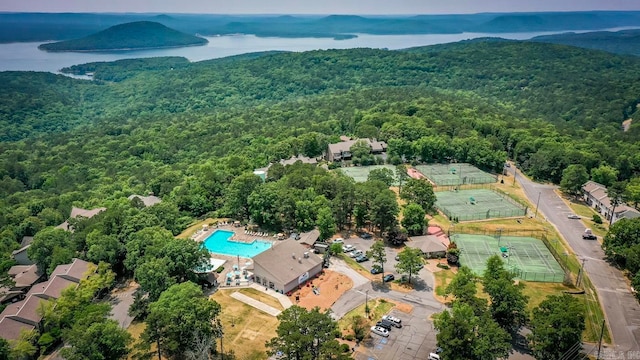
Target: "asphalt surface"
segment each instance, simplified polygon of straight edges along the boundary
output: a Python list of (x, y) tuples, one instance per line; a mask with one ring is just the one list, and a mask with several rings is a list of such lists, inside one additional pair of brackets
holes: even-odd
[[(586, 228), (582, 221), (575, 219), (568, 219), (567, 215), (572, 214), (571, 210), (555, 192), (556, 186), (552, 185), (539, 184), (531, 181), (518, 171), (516, 179), (522, 187), (526, 195), (533, 204), (538, 204), (537, 217), (542, 216), (555, 227), (572, 249), (579, 259), (584, 260), (584, 271), (595, 287), (606, 317), (615, 350), (618, 354), (636, 354), (640, 349), (640, 306), (632, 293), (622, 272), (607, 263), (599, 241), (581, 239)], [(512, 166), (508, 171), (513, 175), (516, 167)], [(640, 352), (637, 356), (640, 360)]]

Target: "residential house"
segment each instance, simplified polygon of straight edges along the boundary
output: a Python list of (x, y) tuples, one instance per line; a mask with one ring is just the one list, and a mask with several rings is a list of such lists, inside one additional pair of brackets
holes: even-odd
[(145, 196), (134, 194), (130, 195), (127, 199), (132, 200), (136, 198), (140, 200), (144, 205), (145, 207), (149, 207), (159, 203), (162, 201), (159, 197), (154, 196), (152, 192), (149, 196)]
[[(69, 219), (73, 218), (74, 219), (80, 217), (91, 218), (101, 212), (106, 210), (106, 208), (102, 207), (89, 210), (75, 207), (72, 207), (71, 213)], [(70, 226), (68, 221), (65, 222), (55, 227), (68, 231), (73, 232), (73, 230)]]
[(355, 143), (359, 141), (363, 141), (369, 146), (371, 154), (380, 154), (386, 151), (388, 145), (384, 142), (375, 140), (376, 139), (363, 138), (365, 139), (354, 139), (338, 142), (340, 143), (329, 144), (327, 149), (326, 156), (327, 161), (336, 161), (349, 160), (352, 156), (351, 152), (351, 148)]
[(618, 220), (625, 218), (630, 219), (640, 217), (640, 212), (637, 210), (625, 204), (620, 204), (614, 208), (609, 197), (608, 196), (606, 187), (603, 185), (593, 181), (589, 181), (582, 186), (582, 188), (584, 201), (590, 206), (597, 210), (599, 214), (603, 216), (608, 221), (614, 223)]
[(13, 286), (0, 287), (0, 304), (4, 304), (18, 301), (24, 299), (25, 295), (33, 285), (41, 281), (44, 274), (38, 270), (37, 265), (16, 265), (10, 268), (7, 274), (12, 277), (14, 284)]
[(276, 243), (269, 249), (259, 254), (253, 258), (254, 266), (254, 281), (259, 284), (282, 293), (288, 293), (303, 285), (322, 271), (322, 259), (307, 248), (293, 239), (288, 239), (281, 242)]
[(59, 298), (65, 289), (71, 287), (77, 287), (82, 279), (87, 277), (92, 269), (96, 269), (94, 264), (75, 258), (71, 264), (65, 264), (57, 266), (52, 273), (49, 280), (35, 285), (27, 292), (25, 300), (10, 304), (0, 313), (0, 337), (9, 340), (18, 340), (21, 330), (40, 330), (42, 317), (38, 310), (42, 305), (48, 301)]
[(31, 260), (30, 260), (28, 256), (27, 251), (33, 241), (33, 237), (26, 236), (22, 239), (20, 248), (12, 252), (12, 258), (20, 265), (30, 265), (35, 263)]

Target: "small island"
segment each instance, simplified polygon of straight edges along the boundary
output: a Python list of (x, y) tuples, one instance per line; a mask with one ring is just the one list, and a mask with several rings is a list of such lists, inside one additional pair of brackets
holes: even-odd
[(99, 51), (132, 50), (164, 48), (205, 45), (209, 41), (203, 38), (183, 33), (156, 22), (146, 21), (140, 21), (116, 25), (94, 34), (78, 39), (42, 44), (39, 47), (40, 50), (55, 52), (72, 51)]

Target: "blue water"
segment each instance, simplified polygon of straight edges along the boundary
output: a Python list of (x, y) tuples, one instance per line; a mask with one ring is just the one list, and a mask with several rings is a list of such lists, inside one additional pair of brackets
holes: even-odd
[(229, 239), (235, 234), (231, 231), (221, 230), (217, 230), (203, 241), (205, 247), (211, 252), (231, 256), (238, 256), (247, 258), (251, 258), (272, 247), (272, 243), (271, 242), (260, 240), (255, 240), (250, 243), (233, 241)]

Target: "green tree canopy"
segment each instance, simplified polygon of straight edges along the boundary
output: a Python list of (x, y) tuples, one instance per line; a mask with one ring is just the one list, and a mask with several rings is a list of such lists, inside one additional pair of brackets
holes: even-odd
[(572, 164), (562, 171), (562, 179), (560, 182), (560, 188), (564, 191), (570, 194), (578, 194), (581, 190), (582, 186), (589, 180), (589, 175), (584, 165), (580, 164)]
[(61, 351), (66, 360), (98, 360), (121, 359), (126, 358), (129, 353), (129, 345), (133, 340), (131, 335), (114, 320), (106, 320), (99, 322), (95, 322), (87, 327), (81, 326), (76, 326), (71, 329), (67, 337), (67, 343), (70, 347), (66, 347)]
[(436, 200), (432, 185), (425, 180), (421, 180), (410, 178), (408, 178), (405, 185), (400, 193), (400, 197), (408, 202), (417, 204), (421, 206), (426, 213), (432, 211)]
[(513, 274), (505, 269), (503, 262), (499, 255), (493, 255), (487, 261), (487, 267), (484, 273), (482, 281), (485, 292), (490, 296), (490, 305), (489, 307), (492, 317), (499, 326), (509, 332), (516, 330), (521, 326), (525, 324), (528, 319), (527, 305), (528, 301), (528, 297), (523, 294), (523, 284), (516, 285), (513, 280)]
[(221, 329), (218, 324), (217, 318), (221, 310), (219, 304), (204, 297), (199, 286), (191, 282), (173, 285), (163, 292), (157, 301), (153, 302), (149, 305), (149, 314), (146, 320), (147, 325), (142, 337), (148, 344), (155, 343), (158, 347), (158, 353), (170, 357), (179, 356), (190, 350), (195, 348), (195, 335), (199, 334), (208, 337), (219, 337)]
[(337, 324), (331, 317), (329, 311), (321, 312), (318, 307), (311, 310), (307, 310), (301, 307), (294, 305), (281, 313), (277, 318), (280, 322), (276, 331), (277, 336), (266, 342), (267, 352), (271, 357), (277, 353), (281, 353), (283, 359), (292, 360), (323, 359), (333, 358), (328, 354), (338, 343), (336, 339)]
[(425, 227), (429, 224), (425, 216), (426, 215), (424, 209), (420, 205), (413, 203), (409, 203), (404, 207), (402, 215), (403, 215), (401, 223), (411, 236), (423, 235)]
[(395, 180), (395, 175), (393, 170), (386, 168), (376, 168), (369, 172), (367, 180), (370, 181), (380, 181), (384, 183), (388, 187), (392, 186)]
[(398, 253), (398, 261), (395, 266), (396, 270), (397, 271), (402, 274), (408, 274), (409, 283), (411, 283), (411, 279), (424, 265), (422, 255), (422, 251), (419, 249), (406, 246), (402, 251)]
[(367, 253), (367, 256), (372, 259), (373, 264), (373, 268), (379, 269), (383, 277), (384, 275), (384, 265), (386, 261), (386, 252), (384, 242), (380, 240), (374, 242), (370, 249)]
[(582, 333), (585, 329), (585, 310), (583, 304), (576, 298), (568, 294), (562, 295), (551, 295), (533, 310), (533, 314), (530, 326), (532, 332), (530, 338), (534, 355), (538, 359), (547, 360), (558, 359), (567, 356), (574, 356), (570, 353), (576, 344), (581, 344)]

